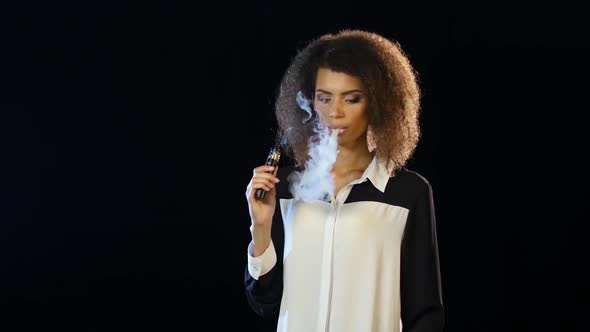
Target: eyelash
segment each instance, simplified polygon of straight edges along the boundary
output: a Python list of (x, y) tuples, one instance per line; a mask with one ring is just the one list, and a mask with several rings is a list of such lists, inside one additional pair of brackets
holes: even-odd
[[(358, 98), (349, 99), (345, 99), (345, 102), (352, 104), (356, 103), (360, 101), (360, 98), (356, 97)], [(330, 101), (330, 98), (318, 98), (318, 101), (322, 103), (326, 103)]]

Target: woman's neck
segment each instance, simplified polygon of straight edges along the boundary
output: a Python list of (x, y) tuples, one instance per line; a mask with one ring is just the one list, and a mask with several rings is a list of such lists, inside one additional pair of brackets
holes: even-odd
[(357, 144), (351, 147), (347, 146), (338, 146), (339, 151), (332, 171), (336, 176), (345, 176), (353, 172), (363, 172), (371, 162), (373, 158), (373, 153), (370, 152), (366, 143), (362, 144)]

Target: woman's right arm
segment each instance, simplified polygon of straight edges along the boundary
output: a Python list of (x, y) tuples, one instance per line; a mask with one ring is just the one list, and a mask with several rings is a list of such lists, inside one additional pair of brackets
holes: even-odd
[[(278, 316), (283, 287), (282, 272), (282, 259), (277, 259), (281, 254), (277, 255), (277, 250), (282, 253), (282, 245), (275, 248), (274, 243), (281, 244), (283, 239), (281, 213), (276, 213), (277, 205), (277, 196), (275, 186), (278, 182), (277, 174), (278, 168), (271, 169), (270, 166), (261, 166), (254, 169), (253, 176), (247, 188), (246, 194), (251, 221), (251, 229), (252, 240), (248, 247), (248, 261), (244, 280), (246, 293), (249, 304), (256, 313), (264, 318), (272, 319)], [(253, 196), (258, 188), (267, 191), (264, 199), (258, 200)]]

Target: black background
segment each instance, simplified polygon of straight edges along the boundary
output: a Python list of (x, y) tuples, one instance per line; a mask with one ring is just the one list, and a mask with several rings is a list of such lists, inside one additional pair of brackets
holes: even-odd
[(580, 116), (587, 112), (589, 24), (587, 12), (570, 6), (439, 5), (354, 2), (328, 3), (241, 4), (89, 3), (56, 4), (49, 2), (2, 9), (2, 30), (0, 200), (0, 329), (4, 331), (143, 331), (150, 330), (183, 331), (227, 329), (227, 323), (249, 332), (271, 327), (257, 318), (247, 305), (242, 286), (249, 232), (249, 219), (244, 192), (253, 168), (264, 162), (272, 140), (274, 94), (282, 73), (297, 50), (321, 34), (347, 28), (369, 29), (400, 41), (418, 72), (423, 93), (422, 140), (408, 166), (428, 178), (434, 188), (447, 331), (519, 331), (543, 328), (573, 331), (581, 329), (588, 287), (579, 267), (584, 266), (585, 187), (583, 157), (586, 127)]

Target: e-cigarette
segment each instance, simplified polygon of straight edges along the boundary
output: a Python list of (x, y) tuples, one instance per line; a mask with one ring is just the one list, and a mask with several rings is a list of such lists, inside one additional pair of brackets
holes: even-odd
[[(272, 147), (269, 152), (265, 165), (272, 166), (277, 166), (281, 156), (280, 141), (279, 143)], [(258, 188), (255, 193), (255, 198), (259, 200), (260, 200), (264, 199), (266, 192), (264, 189)]]

